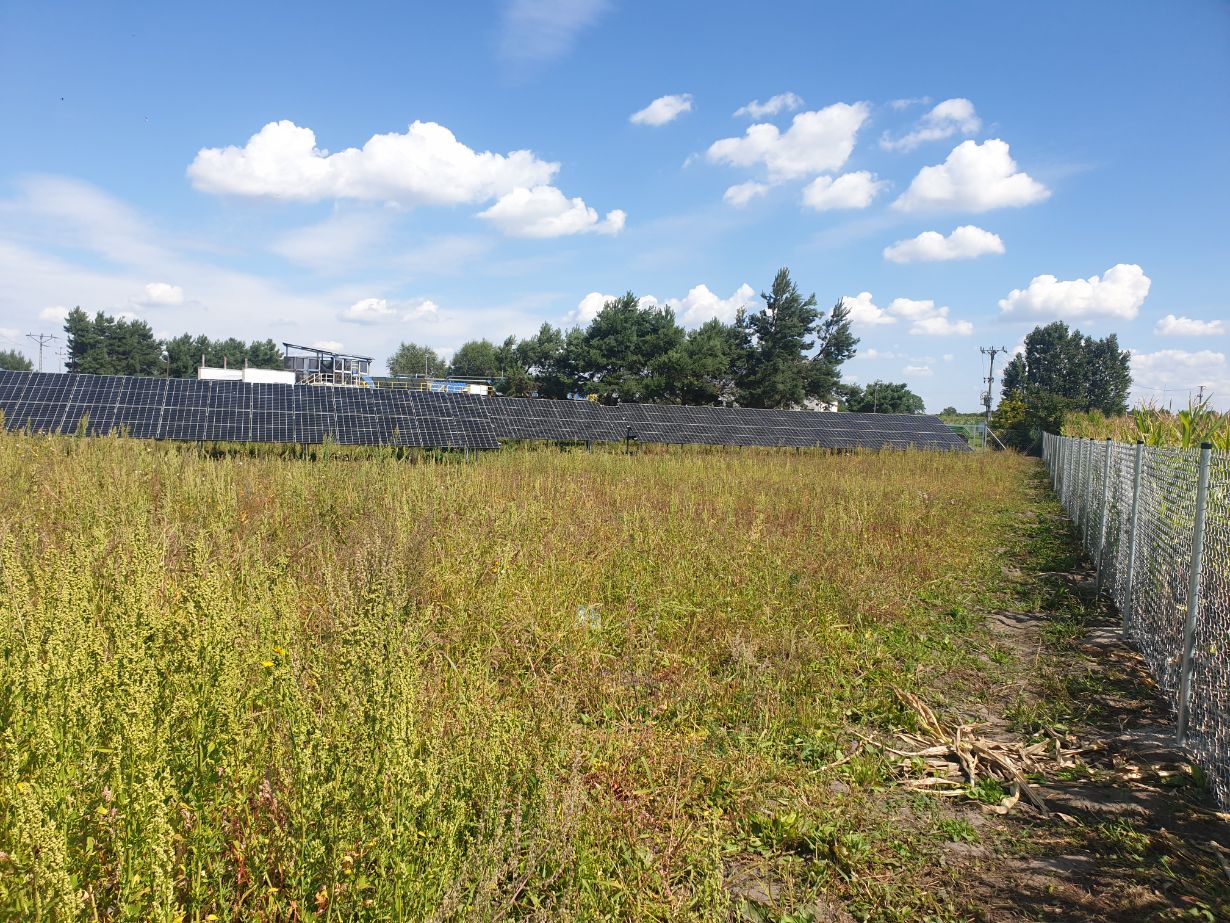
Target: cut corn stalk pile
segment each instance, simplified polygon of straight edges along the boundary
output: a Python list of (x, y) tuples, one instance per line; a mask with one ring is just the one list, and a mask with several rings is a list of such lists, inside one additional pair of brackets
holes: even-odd
[(918, 715), (920, 730), (915, 733), (902, 733), (897, 736), (909, 749), (900, 749), (881, 745), (884, 752), (898, 758), (897, 766), (907, 788), (948, 797), (971, 797), (971, 789), (987, 778), (998, 780), (1008, 793), (997, 805), (983, 805), (986, 810), (1005, 815), (1023, 798), (1045, 816), (1053, 814), (1044, 799), (1025, 777), (1026, 772), (1034, 773), (1075, 766), (1080, 749), (1066, 747), (1058, 736), (1032, 744), (1000, 741), (978, 736), (979, 725), (970, 723), (950, 727), (942, 723), (931, 708), (910, 692), (894, 689), (895, 694)]

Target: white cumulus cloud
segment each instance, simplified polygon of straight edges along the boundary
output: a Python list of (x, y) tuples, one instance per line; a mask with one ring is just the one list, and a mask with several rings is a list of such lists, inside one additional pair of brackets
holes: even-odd
[(316, 340), (310, 344), (312, 348), (336, 352), (341, 352), (343, 349), (343, 343), (331, 340)]
[(630, 122), (637, 125), (659, 126), (664, 125), (674, 120), (684, 113), (692, 110), (693, 98), (691, 94), (676, 94), (663, 96), (656, 99), (647, 106), (630, 116)]
[(396, 315), (396, 310), (390, 306), (386, 299), (374, 298), (366, 298), (356, 302), (340, 313), (339, 319), (349, 322), (365, 324), (376, 324), (393, 319)]
[(991, 139), (979, 144), (971, 140), (963, 142), (952, 150), (943, 164), (922, 167), (904, 194), (892, 204), (899, 211), (915, 211), (948, 209), (981, 212), (1004, 207), (1019, 207), (1045, 200), (1051, 195), (1049, 189), (1025, 173), (1018, 171), (1007, 143), (998, 139)]
[(842, 302), (849, 311), (851, 323), (869, 326), (896, 324), (896, 319), (890, 315), (883, 309), (873, 303), (873, 297), (871, 293), (865, 291), (856, 296), (842, 296)]
[(981, 121), (977, 116), (972, 102), (964, 98), (953, 98), (941, 102), (921, 117), (917, 126), (907, 134), (894, 141), (887, 133), (881, 138), (880, 145), (884, 150), (897, 151), (911, 151), (927, 141), (942, 140), (958, 133), (972, 135), (981, 129)]
[(1131, 357), (1131, 369), (1133, 381), (1132, 393), (1134, 401), (1155, 401), (1167, 404), (1173, 402), (1181, 407), (1185, 406), (1189, 396), (1194, 396), (1203, 385), (1206, 397), (1211, 395), (1216, 406), (1224, 409), (1230, 406), (1230, 366), (1224, 353), (1210, 350), (1191, 351), (1165, 349), (1150, 353), (1133, 351)]
[(923, 365), (906, 366), (903, 370), (903, 374), (909, 377), (929, 377), (933, 375), (933, 371), (929, 366)]
[(587, 206), (579, 196), (569, 199), (558, 189), (552, 186), (537, 186), (532, 188), (517, 188), (508, 193), (479, 215), (510, 236), (528, 238), (550, 238), (581, 233), (617, 234), (624, 228), (626, 213), (617, 209), (610, 212), (600, 221), (596, 210)]
[(699, 284), (690, 289), (683, 299), (668, 299), (666, 304), (673, 309), (681, 323), (686, 326), (698, 326), (711, 319), (717, 319), (727, 323), (733, 321), (739, 308), (748, 306), (757, 300), (757, 293), (746, 283), (742, 283), (729, 298), (721, 298), (703, 284)]
[(63, 324), (70, 312), (69, 308), (61, 306), (54, 306), (42, 309), (39, 313), (38, 317), (40, 321)]
[(573, 311), (568, 314), (565, 319), (566, 323), (586, 325), (594, 319), (608, 301), (614, 300), (615, 296), (607, 295), (594, 291), (584, 296)]
[(1081, 320), (1095, 318), (1131, 320), (1136, 317), (1150, 289), (1151, 281), (1138, 264), (1117, 264), (1100, 276), (1094, 275), (1089, 278), (1063, 281), (1050, 274), (1035, 276), (1025, 290), (1015, 289), (998, 303), (1003, 316), (1028, 319), (1050, 317), (1067, 320)]
[(770, 188), (768, 184), (752, 181), (730, 186), (724, 193), (723, 200), (729, 205), (740, 208), (745, 207), (752, 199), (764, 195)]
[(866, 103), (837, 103), (820, 110), (798, 113), (793, 119), (790, 128), (783, 132), (769, 122), (750, 125), (743, 136), (718, 140), (708, 148), (707, 157), (712, 162), (748, 167), (763, 164), (771, 181), (778, 181), (839, 169), (850, 156), (859, 130), (868, 117), (869, 109)]
[(452, 132), (438, 123), (414, 121), (405, 133), (376, 134), (361, 147), (333, 153), (317, 148), (314, 131), (285, 120), (268, 123), (242, 147), (210, 148), (200, 150), (186, 172), (195, 187), (204, 192), (305, 201), (339, 198), (395, 202), (405, 205), (475, 203), (497, 198), (519, 187), (529, 187), (550, 183), (560, 164), (541, 160), (527, 149), (504, 154), (475, 151), (456, 139)]
[(433, 301), (429, 299), (421, 299), (402, 315), (403, 321), (436, 321), (439, 317), (439, 306)]
[(138, 299), (138, 303), (147, 306), (178, 306), (184, 303), (184, 293), (182, 288), (165, 282), (154, 282), (145, 285), (143, 295)]
[(911, 322), (909, 333), (913, 335), (934, 336), (970, 335), (974, 332), (972, 323), (964, 320), (953, 320), (949, 318), (950, 310), (947, 306), (937, 307), (932, 299), (919, 300), (906, 298), (896, 298), (890, 304), (887, 310), (892, 315)]
[[(695, 327), (715, 318), (728, 323), (733, 321), (739, 308), (750, 306), (758, 300), (758, 295), (750, 285), (743, 283), (728, 298), (722, 298), (704, 284), (699, 284), (691, 288), (683, 298), (668, 298), (663, 301), (652, 295), (640, 296), (637, 304), (642, 308), (670, 307), (683, 326)], [(618, 297), (594, 291), (584, 296), (575, 308), (566, 315), (564, 319), (566, 325), (586, 325), (595, 318), (607, 302), (614, 300)]]
[(1205, 336), (1222, 335), (1226, 333), (1225, 322), (1221, 320), (1215, 320), (1207, 321), (1169, 314), (1157, 321), (1153, 333), (1163, 336)]
[(889, 184), (885, 181), (878, 181), (874, 174), (868, 171), (858, 171), (835, 177), (819, 176), (803, 189), (803, 201), (806, 206), (817, 211), (836, 209), (851, 209), (866, 208), (880, 191)]
[(756, 119), (774, 115), (784, 111), (795, 111), (804, 105), (803, 99), (793, 92), (788, 92), (775, 95), (763, 103), (758, 100), (754, 100), (734, 111), (734, 117), (750, 117)]
[(909, 240), (901, 240), (882, 251), (886, 260), (899, 263), (944, 261), (970, 259), (987, 254), (1003, 254), (1005, 250), (1002, 240), (998, 235), (972, 225), (963, 225), (955, 229), (946, 237), (940, 232), (926, 231)]

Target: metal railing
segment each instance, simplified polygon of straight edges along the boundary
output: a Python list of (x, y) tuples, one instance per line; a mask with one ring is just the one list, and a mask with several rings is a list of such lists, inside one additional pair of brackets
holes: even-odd
[(1096, 566), (1098, 592), (1106, 592), (1121, 613), (1124, 632), (1135, 643), (1176, 713), (1176, 738), (1208, 775), (1219, 802), (1230, 805), (1230, 454), (1212, 452), (1207, 442), (1200, 450), (1152, 447), (1045, 434), (1042, 453), (1057, 493)]

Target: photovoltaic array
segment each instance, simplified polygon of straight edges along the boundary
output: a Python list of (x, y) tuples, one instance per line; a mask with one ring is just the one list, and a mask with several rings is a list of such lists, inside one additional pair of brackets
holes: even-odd
[(327, 440), (341, 444), (406, 446), (429, 448), (497, 448), (501, 441), (617, 442), (630, 439), (645, 443), (878, 449), (886, 447), (967, 450), (966, 443), (935, 417), (630, 404), (608, 406), (586, 401), (541, 400), (416, 391), (48, 373), (0, 372), (0, 408), (8, 430), (25, 429), (41, 433), (103, 435), (117, 430), (135, 438), (178, 440), (317, 444)]

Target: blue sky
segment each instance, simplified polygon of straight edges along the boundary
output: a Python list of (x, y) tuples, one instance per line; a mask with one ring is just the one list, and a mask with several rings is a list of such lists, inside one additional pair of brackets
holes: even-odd
[(450, 351), (469, 338), (531, 334), (540, 324), (584, 321), (605, 296), (629, 290), (672, 306), (689, 326), (750, 304), (783, 264), (826, 307), (845, 296), (855, 307), (861, 354), (846, 366), (846, 379), (908, 381), (932, 409), (977, 407), (985, 345), (1015, 347), (1033, 325), (1059, 318), (1098, 336), (1114, 331), (1133, 352), (1138, 397), (1181, 403), (1201, 384), (1230, 408), (1226, 279), (1230, 105), (1230, 6), (1223, 2), (942, 3), (706, 5), (578, 0), (508, 0), (465, 4), (301, 4), (292, 9), (244, 5), (0, 3), (0, 347), (30, 347), (26, 332), (57, 332), (62, 311), (74, 305), (144, 317), (157, 332), (331, 343), (384, 360), (403, 339)]

